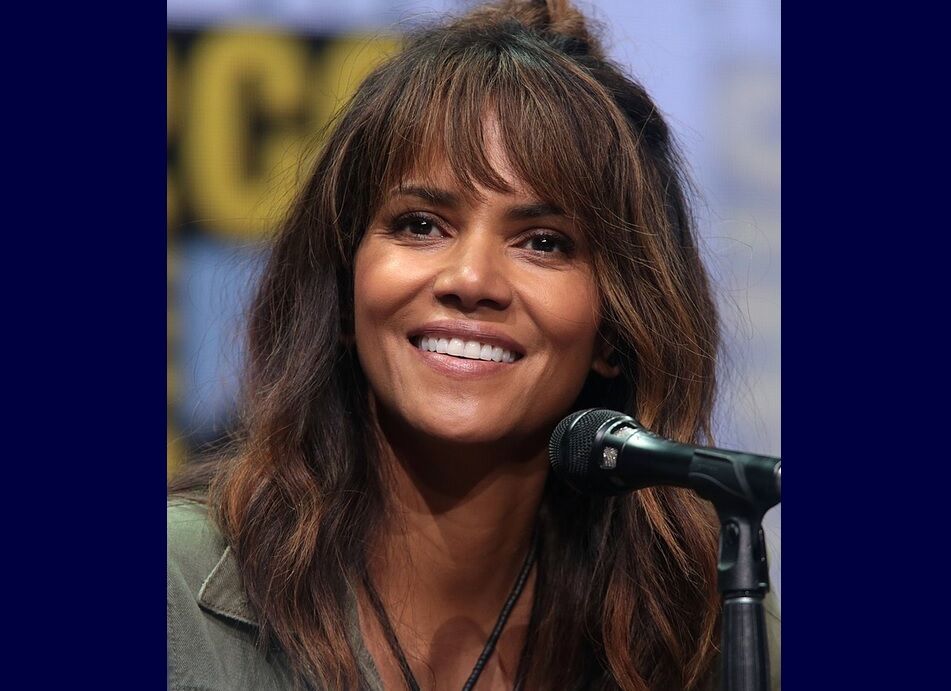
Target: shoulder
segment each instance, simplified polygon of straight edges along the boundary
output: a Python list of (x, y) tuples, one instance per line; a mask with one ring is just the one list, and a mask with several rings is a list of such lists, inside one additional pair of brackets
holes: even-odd
[(219, 532), (210, 520), (207, 507), (196, 501), (170, 498), (167, 502), (167, 630), (168, 680), (170, 689), (221, 689), (222, 670), (216, 660), (214, 631), (200, 602), (200, 597), (205, 581), (224, 552), (224, 542)]
[(202, 584), (220, 560), (227, 547), (225, 540), (210, 517), (208, 506), (195, 500), (180, 498), (167, 499), (167, 564), (170, 577), (173, 572), (183, 580), (189, 592), (197, 598)]
[(237, 562), (205, 505), (193, 500), (178, 498), (167, 500), (167, 645), (169, 690), (180, 691), (267, 688), (288, 688), (292, 686), (288, 667), (280, 657), (268, 656), (257, 646), (257, 627), (243, 587)]

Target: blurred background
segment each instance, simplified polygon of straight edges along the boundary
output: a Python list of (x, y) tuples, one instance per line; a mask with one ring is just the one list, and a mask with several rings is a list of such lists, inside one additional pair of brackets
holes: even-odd
[[(233, 422), (238, 371), (242, 360), (242, 314), (268, 249), (268, 241), (319, 145), (322, 126), (371, 68), (399, 47), (400, 34), (412, 26), (476, 4), (450, 0), (167, 0), (167, 349), (167, 476), (184, 464), (218, 448)], [(608, 53), (645, 86), (664, 112), (686, 155), (700, 195), (696, 205), (706, 260), (714, 279), (724, 323), (723, 387), (716, 418), (716, 444), (780, 457), (780, 0), (578, 0), (575, 4), (602, 25)], [(780, 506), (767, 513), (772, 588), (780, 593)]]

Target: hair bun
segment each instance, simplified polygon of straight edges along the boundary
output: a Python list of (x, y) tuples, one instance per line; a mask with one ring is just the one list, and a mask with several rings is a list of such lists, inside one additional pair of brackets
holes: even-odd
[(540, 34), (564, 53), (573, 57), (584, 56), (603, 58), (603, 50), (599, 40), (589, 28), (589, 20), (567, 0), (502, 0), (501, 2), (485, 5), (476, 9), (463, 19), (463, 23), (474, 22), (494, 23), (507, 20), (514, 20), (526, 27)]

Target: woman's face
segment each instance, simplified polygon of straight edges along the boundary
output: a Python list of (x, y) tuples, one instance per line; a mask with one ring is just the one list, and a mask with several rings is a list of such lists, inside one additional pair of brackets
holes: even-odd
[(425, 436), (463, 444), (523, 439), (546, 432), (568, 411), (592, 367), (610, 377), (609, 369), (599, 355), (597, 291), (582, 231), (554, 208), (541, 202), (513, 175), (496, 138), (488, 135), (488, 158), (511, 186), (513, 193), (461, 189), (444, 166), (415, 173), (386, 197), (357, 250), (355, 274), (355, 332), (358, 355), (379, 407), (390, 417)]

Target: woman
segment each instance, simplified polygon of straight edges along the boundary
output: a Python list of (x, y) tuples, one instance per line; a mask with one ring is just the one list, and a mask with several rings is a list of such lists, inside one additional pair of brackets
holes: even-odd
[(563, 1), (509, 3), (481, 8), (456, 22), (411, 36), (404, 51), (369, 75), (345, 109), (279, 235), (251, 312), (244, 426), (240, 446), (231, 458), (180, 480), (169, 509), (169, 670), (171, 688), (374, 688), (479, 689), (701, 689), (715, 684), (719, 599), (716, 587), (717, 520), (707, 504), (689, 491), (661, 487), (611, 499), (580, 496), (548, 475), (547, 441), (556, 423), (573, 410), (595, 406), (625, 411), (661, 435), (692, 443), (709, 441), (718, 336), (716, 312), (696, 246), (681, 170), (667, 127), (644, 90), (607, 61), (580, 14)]

